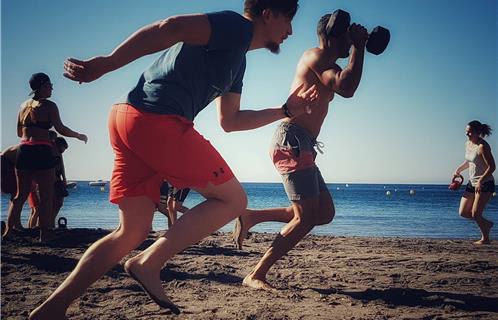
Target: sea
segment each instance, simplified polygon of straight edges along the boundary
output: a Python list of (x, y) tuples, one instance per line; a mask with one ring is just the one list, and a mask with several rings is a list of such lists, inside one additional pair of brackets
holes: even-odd
[[(336, 210), (336, 214), (332, 223), (314, 228), (310, 233), (318, 235), (419, 238), (478, 239), (480, 235), (477, 225), (472, 221), (459, 217), (458, 210), (461, 196), (463, 192), (463, 187), (457, 191), (450, 191), (447, 185), (417, 184), (327, 184), (333, 197)], [(115, 229), (119, 222), (117, 206), (108, 201), (108, 186), (90, 186), (88, 181), (77, 181), (77, 186), (69, 191), (58, 217), (66, 217), (68, 228), (92, 228)], [(242, 183), (248, 196), (249, 208), (257, 209), (289, 206), (289, 203), (281, 183)], [(496, 226), (492, 229), (491, 238), (498, 239), (498, 196), (494, 196), (488, 203), (484, 213), (485, 217), (495, 222)], [(252, 232), (277, 233), (284, 224), (276, 222), (266, 222), (253, 227)], [(167, 218), (158, 212), (153, 219), (153, 230), (167, 230)], [(204, 200), (195, 190), (191, 192), (183, 205), (190, 208)], [(1, 220), (6, 221), (9, 196), (1, 195)], [(27, 202), (23, 208), (22, 221), (26, 226), (30, 210)], [(234, 220), (220, 229), (223, 233), (233, 231)]]

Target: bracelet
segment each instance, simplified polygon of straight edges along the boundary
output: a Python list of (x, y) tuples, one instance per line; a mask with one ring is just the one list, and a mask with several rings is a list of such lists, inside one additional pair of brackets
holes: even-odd
[(288, 108), (287, 103), (284, 103), (282, 106), (282, 108), (283, 112), (286, 117), (291, 118), (293, 117), (292, 113), (290, 112)]

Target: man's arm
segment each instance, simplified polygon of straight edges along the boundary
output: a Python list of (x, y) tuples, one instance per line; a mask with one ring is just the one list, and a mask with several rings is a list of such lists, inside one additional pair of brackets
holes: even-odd
[[(258, 110), (240, 110), (240, 99), (241, 95), (237, 93), (229, 92), (215, 100), (217, 107), (220, 124), (224, 131), (228, 132), (248, 130), (258, 128), (273, 122), (286, 117), (283, 106), (279, 106)], [(303, 85), (298, 85), (290, 95), (285, 103), (287, 108), (288, 112), (294, 116), (300, 115), (306, 112), (311, 112), (313, 103), (319, 97), (315, 85), (308, 88), (303, 88)]]
[(225, 132), (239, 131), (255, 129), (281, 119), (285, 117), (281, 106), (256, 111), (254, 110), (240, 110), (240, 94), (229, 92), (216, 99), (219, 121), (221, 126)]
[(322, 80), (326, 86), (345, 98), (349, 98), (353, 96), (359, 85), (361, 79), (363, 67), (365, 49), (365, 45), (368, 38), (368, 34), (365, 28), (360, 25), (352, 25), (350, 30), (351, 38), (353, 42), (352, 51), (350, 55), (349, 62), (346, 68), (342, 70), (338, 67), (327, 70), (322, 74)]
[(335, 73), (332, 82), (332, 89), (340, 95), (346, 98), (354, 97), (353, 96), (359, 85), (361, 79), (363, 67), (364, 55), (364, 50), (361, 49), (359, 50), (353, 47), (349, 62), (346, 68), (340, 71)]
[(82, 82), (90, 82), (97, 79), (107, 73), (115, 70), (143, 56), (164, 50), (179, 42), (183, 42), (198, 45), (206, 45), (210, 39), (211, 33), (210, 23), (206, 14), (195, 14), (191, 15), (184, 15), (174, 16), (151, 24), (141, 28), (134, 33), (114, 49), (112, 53), (106, 56), (99, 56), (83, 61), (71, 58), (65, 61), (64, 65), (65, 71), (64, 76), (72, 80)]

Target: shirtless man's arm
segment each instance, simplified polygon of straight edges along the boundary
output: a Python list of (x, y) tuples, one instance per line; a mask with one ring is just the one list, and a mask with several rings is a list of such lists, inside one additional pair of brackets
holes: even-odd
[(352, 45), (352, 51), (349, 57), (349, 62), (346, 68), (342, 69), (335, 63), (329, 68), (324, 70), (319, 67), (323, 64), (318, 61), (310, 66), (320, 79), (323, 84), (332, 91), (346, 98), (352, 97), (359, 85), (362, 76), (365, 48), (366, 42), (368, 38), (368, 32), (362, 25), (353, 24), (350, 28), (349, 35)]

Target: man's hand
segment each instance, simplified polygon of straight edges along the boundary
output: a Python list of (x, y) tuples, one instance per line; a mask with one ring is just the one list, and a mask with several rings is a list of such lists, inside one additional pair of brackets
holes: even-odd
[(350, 27), (349, 32), (351, 40), (355, 48), (360, 49), (364, 49), (369, 36), (367, 31), (366, 28), (359, 24), (353, 23)]
[(74, 81), (83, 82), (90, 82), (95, 80), (99, 78), (110, 70), (109, 65), (107, 58), (102, 56), (99, 56), (83, 61), (72, 58), (68, 58), (64, 63), (64, 69), (65, 71), (63, 75), (67, 78)]
[(304, 84), (297, 86), (288, 98), (286, 103), (290, 113), (293, 117), (298, 116), (305, 113), (309, 114), (312, 112), (312, 108), (315, 104), (315, 102), (319, 97), (319, 95), (315, 85), (305, 90), (303, 88)]

